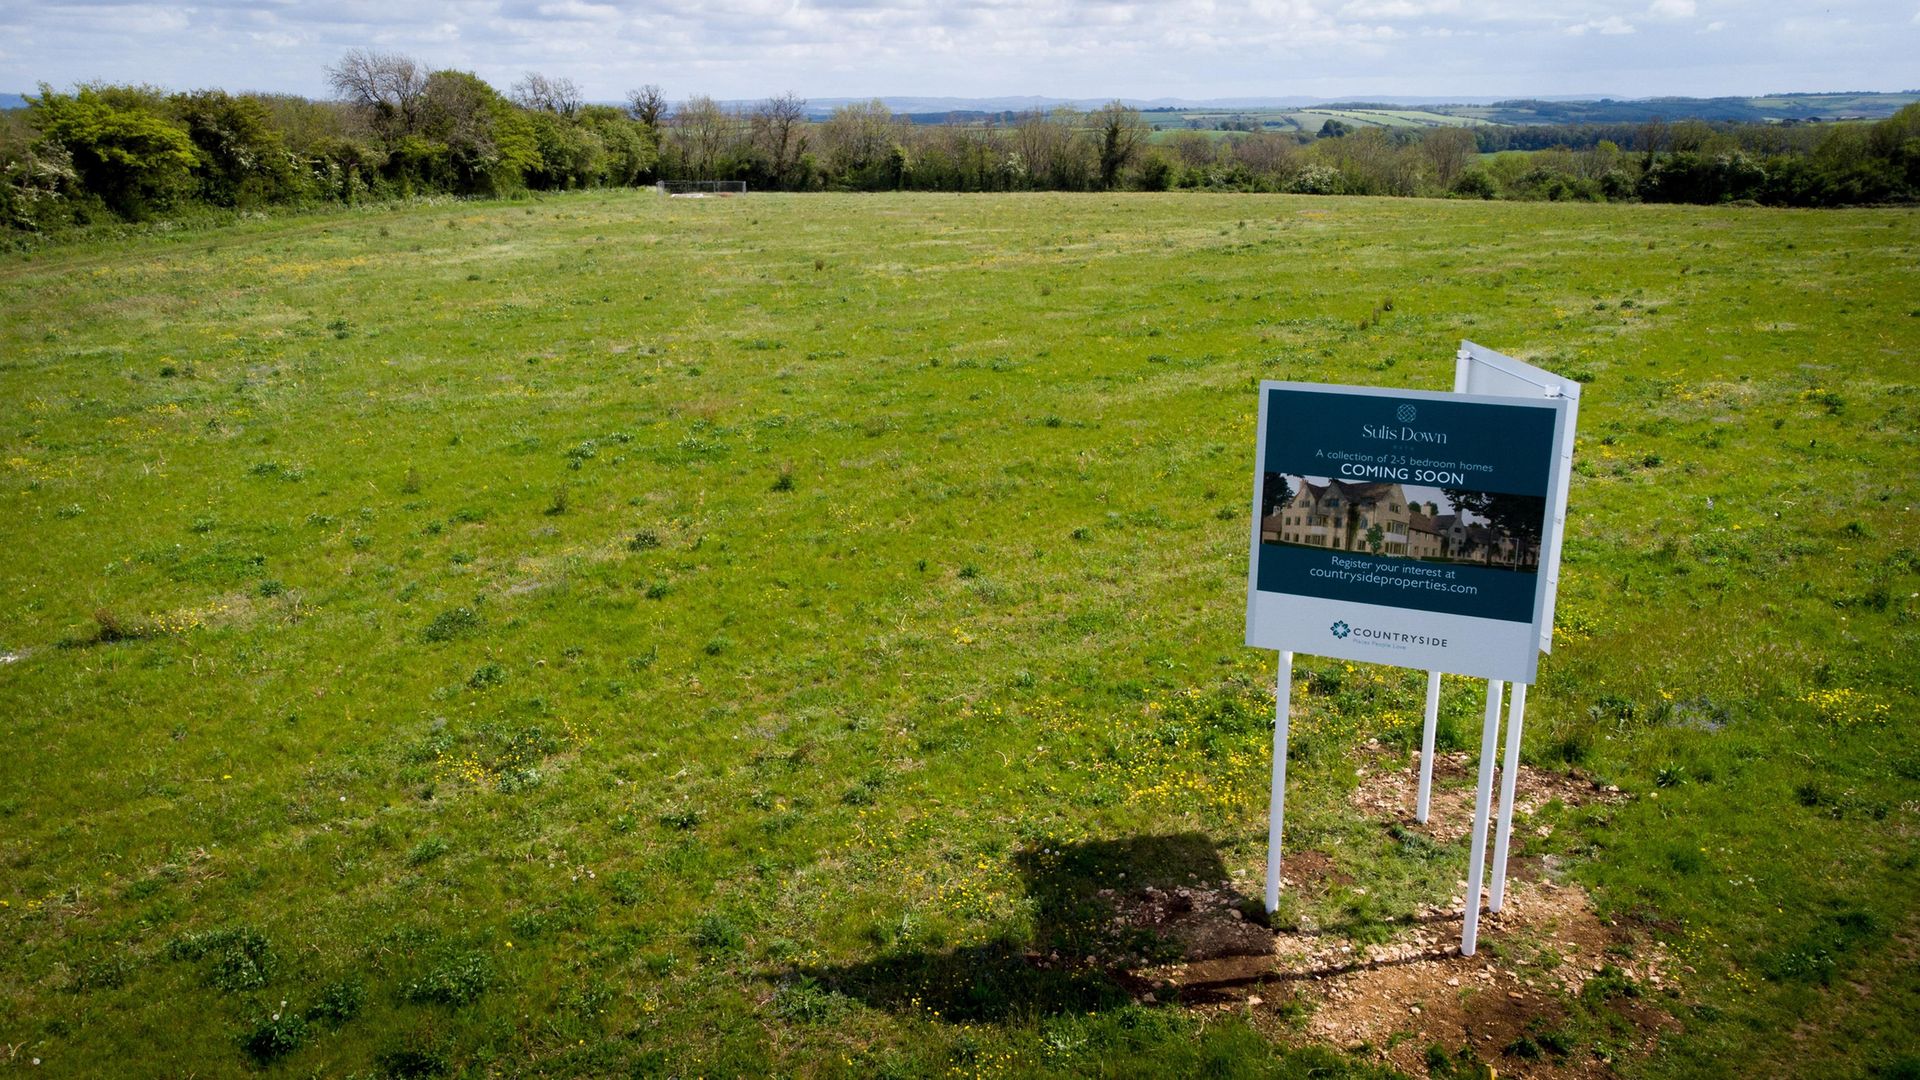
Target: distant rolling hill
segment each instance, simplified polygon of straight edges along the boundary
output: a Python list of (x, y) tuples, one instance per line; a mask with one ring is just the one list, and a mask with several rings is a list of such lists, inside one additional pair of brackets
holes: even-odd
[(1746, 122), (1792, 120), (1881, 119), (1920, 99), (1920, 91), (1891, 93), (1865, 92), (1782, 94), (1753, 97), (1689, 98), (1676, 97), (1586, 101), (1509, 100), (1486, 105), (1446, 105), (1434, 110), (1504, 124), (1614, 123), (1688, 119)]

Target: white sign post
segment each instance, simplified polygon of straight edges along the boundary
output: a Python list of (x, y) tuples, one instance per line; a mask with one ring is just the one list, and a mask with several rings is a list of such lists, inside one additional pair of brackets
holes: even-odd
[[(1568, 401), (1568, 422), (1561, 434), (1557, 466), (1562, 476), (1556, 503), (1551, 507), (1552, 527), (1543, 541), (1540, 572), (1548, 577), (1540, 651), (1551, 652), (1553, 604), (1556, 596), (1581, 384), (1465, 340), (1456, 356), (1455, 392), (1499, 395), (1523, 398), (1559, 398)], [(1527, 683), (1515, 684), (1508, 728), (1492, 882), (1488, 900), (1489, 911), (1498, 913), (1503, 907), (1514, 792), (1524, 720)], [(1441, 671), (1429, 671), (1415, 820), (1425, 825), (1428, 818)]]
[[(1505, 682), (1516, 684), (1500, 827), (1495, 846), (1494, 911), (1502, 900), (1513, 781), (1525, 687), (1535, 676), (1541, 644), (1551, 639), (1551, 614), (1572, 447), (1575, 385), (1560, 379), (1544, 394), (1532, 368), (1463, 342), (1454, 394), (1277, 382), (1262, 382), (1249, 570), (1247, 644), (1279, 651), (1266, 896), (1269, 913), (1278, 906), (1293, 651), (1429, 669), (1417, 819), (1428, 817), (1441, 670), (1489, 679), (1462, 951), (1473, 954), (1485, 867), (1492, 773)], [(1468, 385), (1474, 364), (1490, 367), (1489, 386)], [(1512, 394), (1514, 380), (1537, 387), (1530, 396)]]

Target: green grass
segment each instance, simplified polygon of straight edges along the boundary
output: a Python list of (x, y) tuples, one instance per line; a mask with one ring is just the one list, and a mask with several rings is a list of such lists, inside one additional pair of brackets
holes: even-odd
[[(1554, 852), (1611, 918), (1658, 937), (1689, 967), (1677, 989), (1635, 988), (1682, 1024), (1628, 1075), (1910, 1075), (1916, 1064), (1916, 672), (1920, 214), (1221, 196), (768, 196), (700, 201), (611, 192), (518, 202), (375, 208), (0, 258), (0, 539), (7, 554), (0, 628), (0, 1039), (47, 1074), (608, 1075), (1327, 1075), (1366, 1067), (1338, 1051), (1275, 1042), (1241, 1021), (1134, 1002), (1104, 971), (1158, 945), (1106, 936), (1099, 887), (1217, 875), (1255, 895), (1264, 853), (1269, 656), (1241, 645), (1255, 382), (1266, 377), (1445, 389), (1463, 336), (1587, 381), (1556, 644), (1530, 701), (1529, 760), (1578, 763), (1635, 796), (1623, 805), (1548, 811)], [(1362, 741), (1410, 744), (1422, 695), (1418, 674), (1301, 659), (1288, 843), (1324, 851), (1367, 892), (1288, 897), (1289, 909), (1362, 942), (1451, 890), (1465, 851), (1398, 840), (1346, 806)], [(1447, 741), (1470, 742), (1476, 706), (1464, 682), (1449, 692)], [(1025, 950), (1083, 950), (1093, 968), (1031, 968)], [(1570, 1052), (1607, 1049), (1604, 1017)]]
[[(1200, 111), (1176, 114), (1146, 114), (1149, 122), (1159, 125), (1158, 132), (1181, 130), (1194, 121), (1216, 123), (1233, 120), (1257, 120), (1268, 130), (1317, 133), (1328, 119), (1338, 119), (1354, 127), (1473, 127), (1487, 122), (1476, 118), (1415, 109), (1348, 109), (1302, 108), (1301, 109)], [(1209, 135), (1226, 136), (1236, 133), (1212, 128), (1202, 130)]]

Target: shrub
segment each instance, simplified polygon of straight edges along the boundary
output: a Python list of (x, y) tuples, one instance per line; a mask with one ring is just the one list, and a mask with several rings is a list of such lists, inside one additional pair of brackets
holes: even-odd
[(1454, 196), (1464, 198), (1495, 199), (1499, 193), (1498, 186), (1488, 173), (1480, 169), (1473, 169), (1465, 172), (1456, 180), (1451, 190)]
[(1288, 191), (1297, 194), (1330, 195), (1343, 193), (1346, 185), (1343, 176), (1337, 168), (1323, 164), (1313, 164), (1300, 171), (1286, 186)]

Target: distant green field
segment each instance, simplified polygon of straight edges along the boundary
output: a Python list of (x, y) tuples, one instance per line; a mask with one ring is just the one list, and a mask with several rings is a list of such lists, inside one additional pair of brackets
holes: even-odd
[[(0, 539), (7, 553), (0, 635), (0, 1068), (37, 1076), (1381, 1076), (1392, 1053), (1505, 1076), (1913, 1076), (1918, 1069), (1920, 520), (1920, 213), (1198, 195), (778, 196), (693, 200), (610, 192), (518, 201), (373, 207), (0, 257)], [(1619, 940), (1586, 991), (1557, 992), (1555, 939), (1487, 931), (1478, 961), (1538, 996), (1532, 1026), (1509, 1042), (1318, 1044), (1314, 978), (1258, 983), (1228, 1008), (1146, 996), (1128, 973), (1169, 954), (1167, 941), (1114, 929), (1113, 896), (1219, 876), (1251, 907), (1263, 872), (1272, 658), (1241, 645), (1256, 381), (1264, 377), (1445, 389), (1465, 336), (1586, 382), (1556, 642), (1532, 697), (1526, 760), (1622, 788), (1621, 802), (1542, 806), (1517, 829), (1518, 856), (1551, 884), (1588, 891)], [(1300, 658), (1288, 842), (1326, 867), (1284, 898), (1280, 929), (1358, 951), (1404, 940), (1455, 893), (1467, 854), (1351, 806), (1357, 767), (1405, 757), (1417, 736), (1420, 675)], [(1479, 704), (1466, 683), (1449, 686), (1442, 745), (1473, 741)], [(1431, 1003), (1476, 1015), (1497, 994), (1434, 984)], [(1643, 966), (1655, 946), (1675, 959), (1660, 983)]]
[(1162, 131), (1197, 127), (1204, 131), (1218, 131), (1213, 125), (1234, 121), (1252, 122), (1261, 125), (1262, 130), (1316, 132), (1330, 119), (1337, 119), (1357, 127), (1434, 127), (1475, 126), (1485, 122), (1479, 119), (1418, 110), (1328, 109), (1296, 109), (1290, 110), (1201, 111), (1187, 113), (1152, 113), (1145, 116), (1149, 122)]
[(1152, 112), (1145, 114), (1149, 122), (1161, 129), (1197, 127), (1210, 130), (1231, 122), (1254, 122), (1264, 130), (1317, 132), (1330, 117), (1355, 126), (1419, 127), (1424, 128), (1456, 126), (1617, 123), (1640, 123), (1653, 119), (1672, 121), (1693, 118), (1724, 122), (1769, 122), (1792, 120), (1882, 119), (1920, 99), (1920, 92), (1775, 95), (1750, 98), (1662, 99), (1619, 101), (1519, 101), (1485, 105), (1435, 105), (1428, 109), (1314, 108), (1263, 110), (1196, 110), (1178, 113)]

